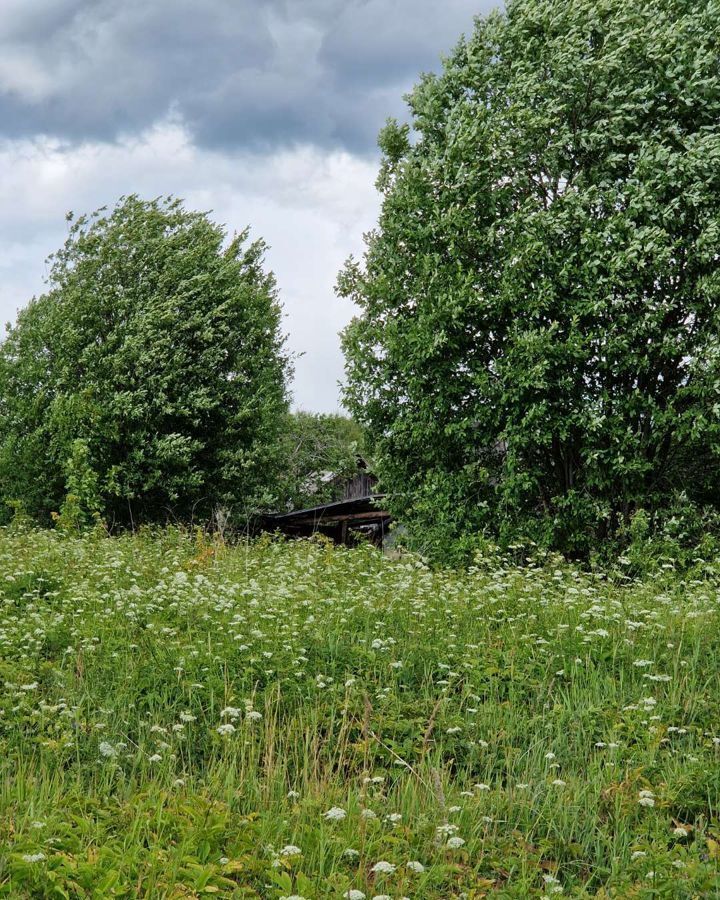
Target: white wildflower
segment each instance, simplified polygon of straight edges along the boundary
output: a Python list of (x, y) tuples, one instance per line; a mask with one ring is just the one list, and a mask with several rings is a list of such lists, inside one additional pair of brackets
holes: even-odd
[(461, 837), (457, 836), (449, 837), (446, 846), (450, 849), (458, 849), (465, 845), (465, 840)]
[(395, 872), (396, 866), (389, 862), (382, 860), (374, 865), (371, 870), (374, 874), (391, 874)]
[(323, 814), (324, 818), (329, 821), (341, 821), (346, 818), (347, 814), (345, 810), (339, 807), (331, 807), (328, 811)]

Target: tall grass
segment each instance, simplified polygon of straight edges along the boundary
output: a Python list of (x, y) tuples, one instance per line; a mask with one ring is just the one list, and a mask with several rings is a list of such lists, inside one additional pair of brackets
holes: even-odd
[(115, 538), (73, 538), (52, 532), (11, 533), (0, 533), (0, 895), (12, 897), (351, 897), (679, 897), (720, 897), (720, 579), (711, 567), (684, 579), (669, 569), (645, 582), (581, 572), (558, 561), (519, 568), (494, 560), (465, 573), (431, 571), (415, 558), (388, 560), (370, 548), (339, 550), (314, 541), (288, 543), (266, 540), (233, 548), (168, 531)]

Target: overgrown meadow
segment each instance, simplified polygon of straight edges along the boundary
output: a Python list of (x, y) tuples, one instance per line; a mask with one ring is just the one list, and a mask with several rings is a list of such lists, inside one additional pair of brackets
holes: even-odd
[(705, 567), (684, 578), (668, 567), (638, 583), (619, 573), (588, 575), (555, 560), (518, 567), (494, 560), (466, 572), (432, 572), (416, 558), (387, 559), (371, 548), (335, 549), (315, 540), (292, 543), (264, 539), (234, 548), (172, 530), (114, 538), (0, 531), (0, 895), (12, 897), (120, 897), (407, 898), (550, 897), (720, 897), (720, 568)]

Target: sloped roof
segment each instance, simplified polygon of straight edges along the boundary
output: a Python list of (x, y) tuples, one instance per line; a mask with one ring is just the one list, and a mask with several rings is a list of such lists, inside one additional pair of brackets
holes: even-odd
[(372, 494), (364, 497), (347, 500), (335, 501), (304, 509), (283, 513), (271, 514), (264, 517), (267, 522), (287, 523), (295, 519), (312, 519), (319, 520), (370, 512), (377, 512), (379, 518), (390, 515), (373, 504), (383, 499), (386, 494)]

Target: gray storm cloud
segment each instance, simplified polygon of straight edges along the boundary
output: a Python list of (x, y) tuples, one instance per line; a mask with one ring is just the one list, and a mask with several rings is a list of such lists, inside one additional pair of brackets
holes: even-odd
[(12, 320), (18, 308), (44, 289), (45, 256), (63, 243), (67, 232), (65, 214), (114, 204), (120, 195), (137, 192), (146, 197), (169, 193), (185, 198), (190, 207), (208, 210), (232, 232), (248, 225), (269, 243), (268, 264), (275, 270), (285, 310), (289, 349), (298, 355), (293, 389), (297, 406), (320, 411), (338, 409), (343, 364), (337, 333), (353, 315), (352, 305), (333, 296), (336, 273), (349, 253), (362, 254), (362, 236), (375, 222), (379, 201), (373, 185), (377, 167), (375, 136), (388, 116), (405, 116), (403, 96), (423, 71), (439, 69), (440, 59), (492, 4), (486, 0), (77, 0), (0, 0), (0, 321)]
[(388, 115), (402, 114), (402, 94), (424, 70), (437, 68), (439, 59), (472, 24), (473, 15), (486, 10), (488, 3), (473, 4), (465, 0), (445, 0), (441, 3), (416, 0), (222, 0), (56, 0), (4, 0), (0, 7), (0, 131), (8, 138), (42, 133), (70, 140), (113, 140), (142, 130), (171, 113), (183, 119), (199, 146), (267, 148), (305, 143), (364, 152), (372, 149), (377, 131)]

